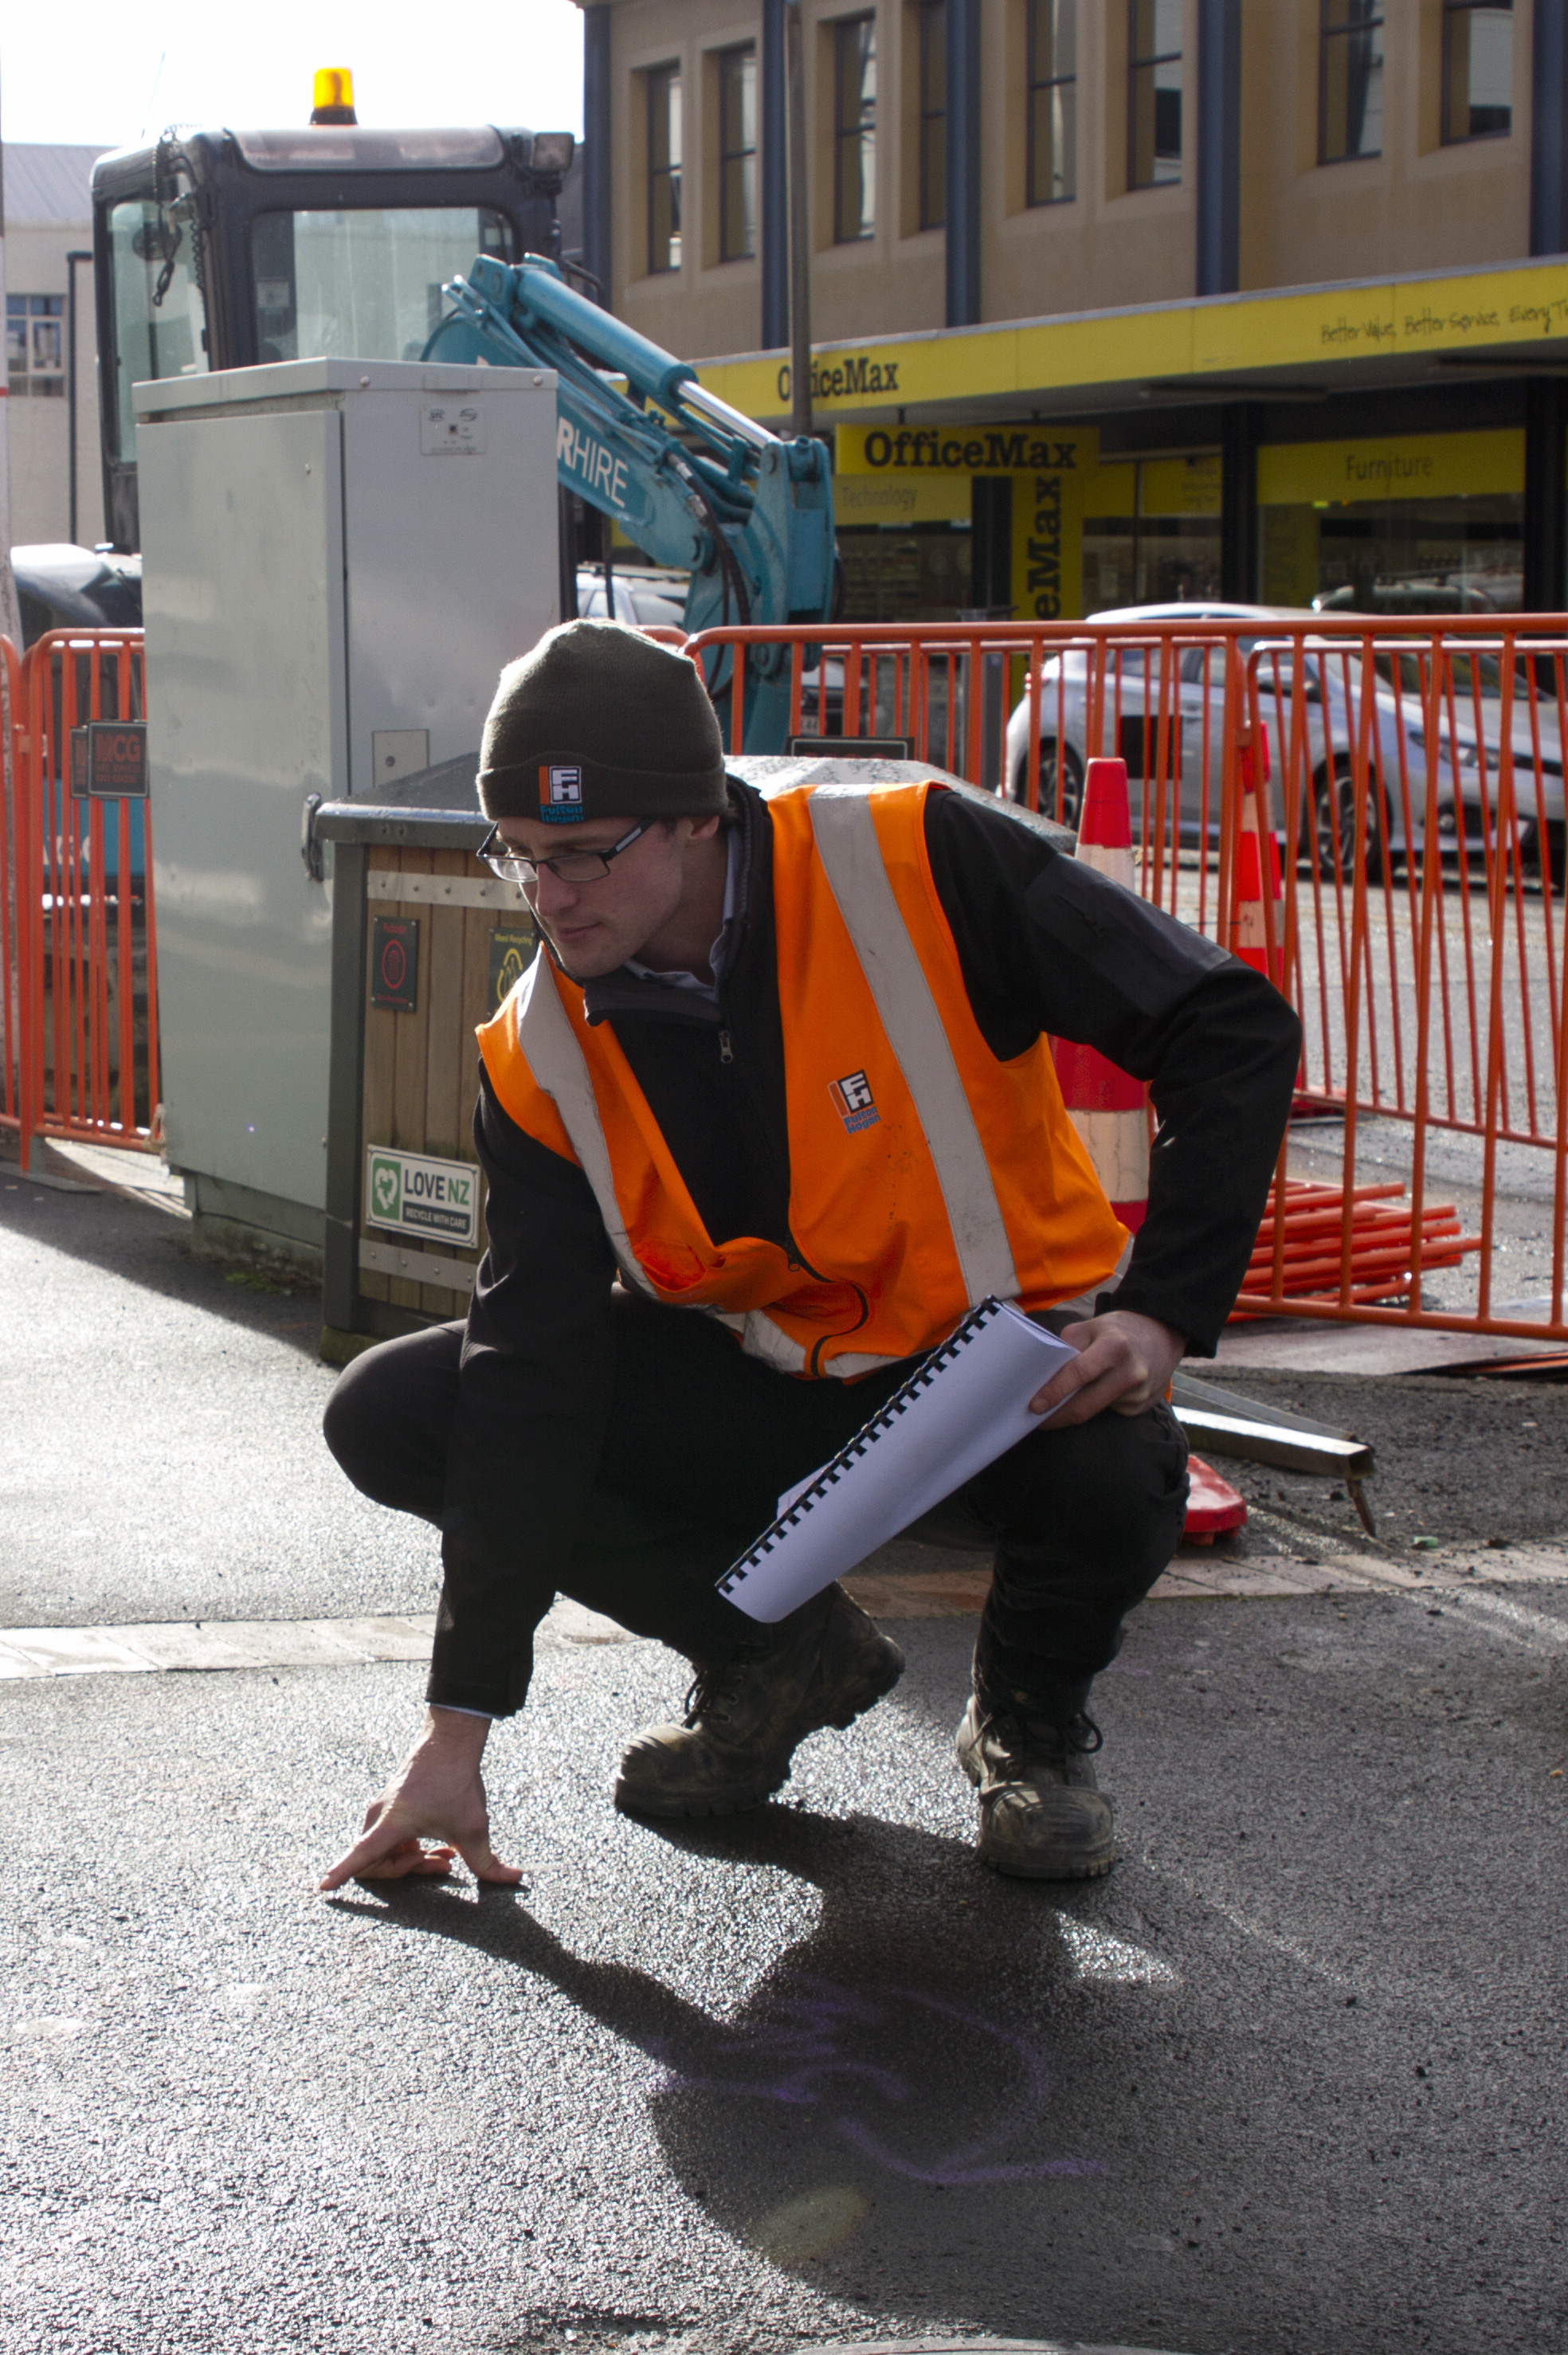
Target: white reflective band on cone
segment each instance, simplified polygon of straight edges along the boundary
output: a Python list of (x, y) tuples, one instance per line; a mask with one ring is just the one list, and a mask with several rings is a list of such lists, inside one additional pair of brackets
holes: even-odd
[(1136, 890), (1136, 887), (1131, 850), (1125, 847), (1114, 847), (1085, 841), (1080, 837), (1074, 854), (1075, 862), (1103, 875), (1129, 890)]
[(1147, 1115), (1142, 1108), (1115, 1111), (1069, 1109), (1069, 1116), (1085, 1148), (1103, 1189), (1114, 1205), (1147, 1201), (1148, 1192), (1149, 1157)]

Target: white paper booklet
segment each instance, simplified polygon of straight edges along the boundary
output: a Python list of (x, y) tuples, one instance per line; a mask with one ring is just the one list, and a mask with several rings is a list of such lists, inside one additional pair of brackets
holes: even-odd
[(1029, 1412), (1028, 1402), (1077, 1352), (1009, 1305), (988, 1298), (827, 1465), (780, 1504), (780, 1516), (719, 1582), (719, 1592), (749, 1616), (765, 1625), (778, 1622), (931, 1509), (1049, 1419)]

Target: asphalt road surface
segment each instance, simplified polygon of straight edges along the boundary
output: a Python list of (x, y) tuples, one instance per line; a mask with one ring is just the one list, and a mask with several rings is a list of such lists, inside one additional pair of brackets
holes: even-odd
[(196, 1677), (75, 1677), (0, 1691), (5, 2120), (0, 2135), (5, 2354), (163, 2355), (169, 2350), (490, 2350), (656, 2345), (704, 2352), (957, 2329), (1264, 2355), (1514, 2349), (1559, 2355), (1563, 2328), (1562, 1896), (1568, 1596), (1512, 1590), (1512, 1618), (1430, 1598), (1165, 1604), (1142, 1614), (1100, 1705), (1127, 1856), (1105, 1884), (1074, 1892), (1000, 1881), (978, 1865), (949, 1742), (965, 1680), (967, 1623), (910, 1623), (906, 1682), (859, 1730), (808, 1744), (783, 1804), (715, 1828), (657, 1831), (615, 1817), (607, 1786), (624, 1734), (678, 1699), (677, 1664), (641, 1643), (549, 1651), (528, 1713), (492, 1744), (497, 1838), (530, 1874), (518, 1897), (456, 1887), (323, 1900), (309, 1889), (413, 1718), (419, 1675), (404, 1668)]
[[(659, 1831), (615, 1816), (608, 1786), (625, 1734), (679, 1705), (681, 1664), (634, 1642), (546, 1647), (529, 1707), (491, 1746), (496, 1842), (529, 1872), (518, 1896), (457, 1887), (320, 1898), (313, 1889), (417, 1720), (420, 1672), (400, 1666), (0, 1682), (0, 2350), (5, 2355), (166, 2355), (183, 2350), (594, 2355), (613, 2345), (725, 2355), (816, 2341), (987, 2332), (1214, 2355), (1560, 2354), (1564, 2341), (1563, 1857), (1568, 1748), (1568, 1586), (1151, 1604), (1095, 1696), (1125, 1856), (1107, 1883), (1073, 1891), (1000, 1881), (974, 1858), (971, 1798), (950, 1757), (974, 1622), (903, 1621), (906, 1680), (859, 1728), (809, 1742), (782, 1804), (720, 1826)], [(0, 1196), (7, 1531), (0, 1625), (429, 1608), (431, 1547), (350, 1495), (315, 1437), (329, 1376), (309, 1358), (313, 1302), (251, 1292), (182, 1255), (176, 1221), (108, 1196), (45, 1196), (24, 1179)], [(1498, 1420), (1520, 1488), (1562, 1474)]]

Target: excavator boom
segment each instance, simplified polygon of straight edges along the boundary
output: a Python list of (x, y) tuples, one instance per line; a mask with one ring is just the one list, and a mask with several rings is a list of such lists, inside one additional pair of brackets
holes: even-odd
[[(607, 516), (656, 562), (690, 573), (685, 621), (688, 633), (720, 625), (819, 622), (830, 617), (836, 556), (827, 450), (812, 439), (782, 440), (703, 389), (692, 366), (664, 351), (570, 286), (554, 262), (530, 254), (515, 266), (485, 255), (443, 289), (452, 306), (425, 347), (425, 359), (554, 369), (558, 377), (557, 466), (561, 485)], [(745, 741), (749, 751), (783, 751), (788, 746), (789, 648), (759, 646), (746, 652)], [(709, 662), (708, 684), (727, 726), (731, 656), (727, 648)]]

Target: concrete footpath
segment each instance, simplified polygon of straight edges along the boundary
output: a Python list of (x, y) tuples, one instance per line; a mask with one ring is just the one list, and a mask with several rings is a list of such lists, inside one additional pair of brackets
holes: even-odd
[(858, 1729), (806, 1743), (781, 1803), (720, 1825), (657, 1830), (615, 1816), (608, 1787), (626, 1732), (680, 1704), (682, 1664), (579, 1611), (551, 1616), (528, 1709), (495, 1736), (487, 1764), (497, 1847), (528, 1871), (516, 1895), (457, 1884), (318, 1897), (312, 1887), (415, 1725), (436, 1572), (430, 1541), (354, 1497), (320, 1448), (315, 1303), (194, 1261), (167, 1199), (46, 1191), (0, 1166), (5, 1537), (0, 1577), (0, 2355), (166, 2355), (166, 2350), (692, 2351), (982, 2335), (1196, 2355), (1562, 2350), (1563, 2334), (1562, 1863), (1568, 1760), (1568, 1390), (1560, 1385), (1271, 1375), (1307, 1413), (1336, 1381), (1344, 1421), (1381, 1450), (1375, 1541), (1329, 1486), (1245, 1473), (1256, 1509), (1242, 1544), (1180, 1556), (1095, 1696), (1125, 1854), (1107, 1882), (1078, 1890), (1006, 1883), (975, 1860), (971, 1799), (950, 1758), (974, 1626), (976, 1558), (890, 1547), (859, 1581), (910, 1655), (903, 1684)]

